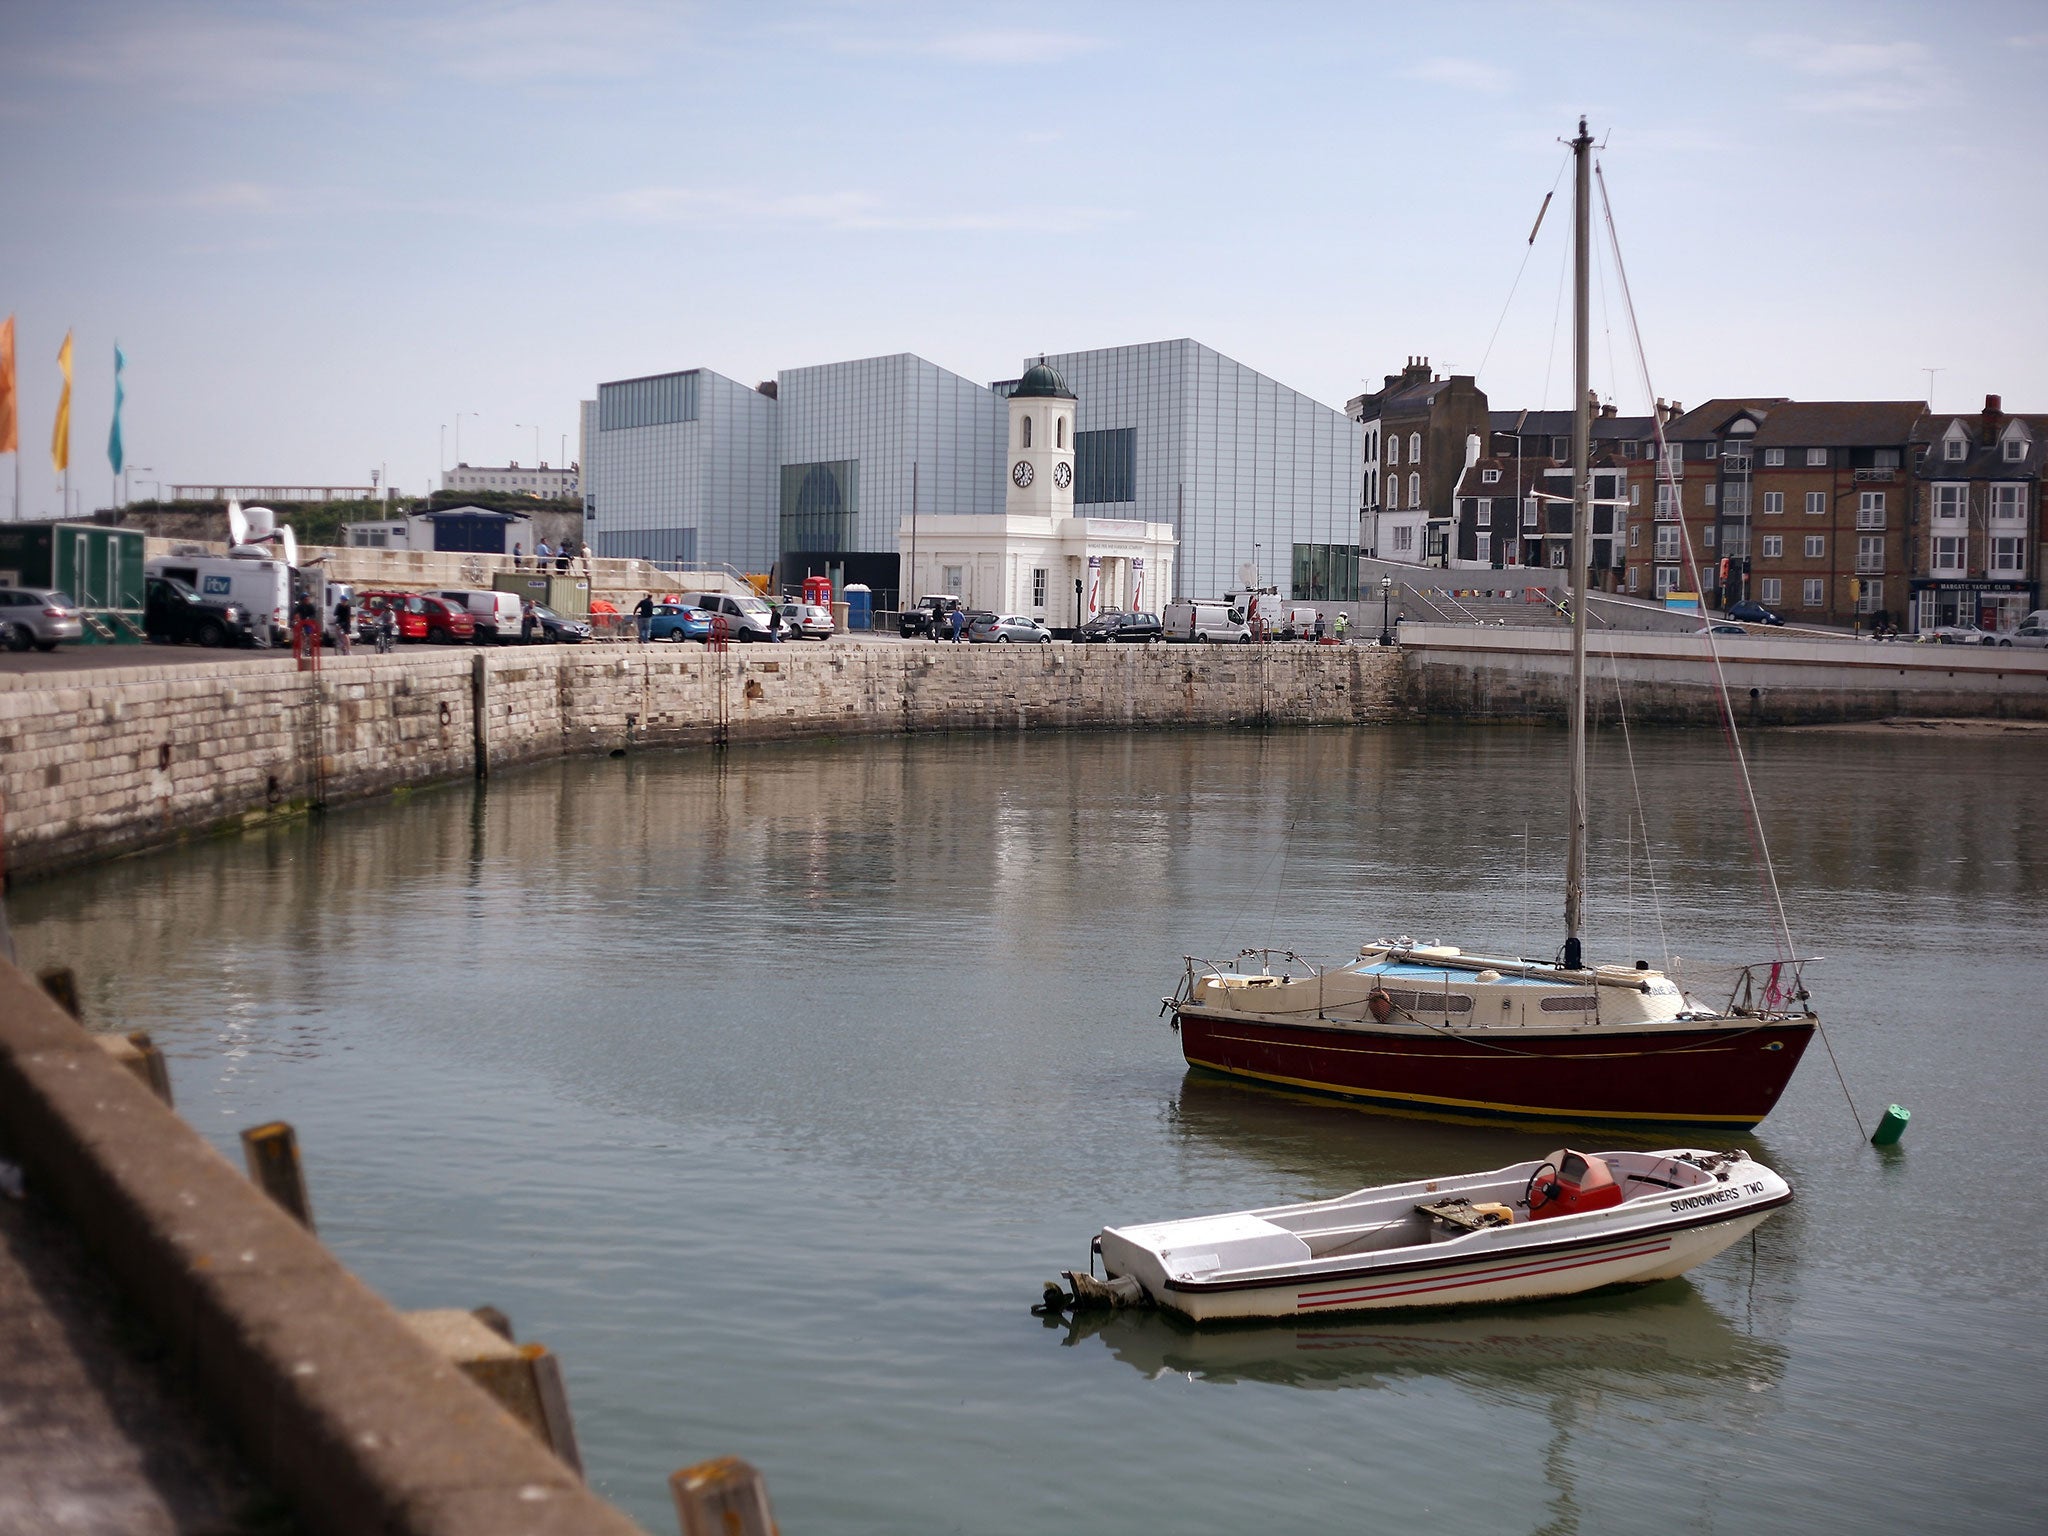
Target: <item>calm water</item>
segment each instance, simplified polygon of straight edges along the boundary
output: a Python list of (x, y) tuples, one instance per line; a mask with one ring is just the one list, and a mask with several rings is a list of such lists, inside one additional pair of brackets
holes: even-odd
[[(1026, 1310), (1103, 1222), (1245, 1207), (1541, 1154), (1556, 1137), (1382, 1117), (1187, 1076), (1158, 1009), (1183, 956), (1275, 942), (1329, 957), (1382, 932), (1549, 953), (1557, 944), (1561, 735), (1541, 730), (1403, 730), (925, 740), (575, 762), (332, 815), (319, 825), (118, 863), (16, 894), (23, 961), (74, 963), (100, 1022), (157, 1030), (185, 1113), (232, 1155), (237, 1128), (279, 1115), (298, 1124), (322, 1235), (399, 1306), (497, 1305), (563, 1356), (592, 1482), (658, 1532), (673, 1529), (662, 1480), (673, 1467), (730, 1451), (761, 1463), (790, 1532), (1381, 1530), (1504, 1532), (2036, 1530), (2048, 1501), (2041, 983), (2048, 957), (2048, 813), (2037, 741), (1782, 735), (1758, 742), (1755, 771), (1795, 928), (1841, 1065), (1867, 1121), (1893, 1099), (1915, 1113), (1901, 1154), (1863, 1146), (1821, 1049), (1751, 1145), (1800, 1189), (1793, 1210), (1689, 1278), (1626, 1296), (1472, 1315), (1196, 1334), (1144, 1316), (1068, 1331)], [(1769, 933), (1719, 739), (1689, 732), (1636, 739), (1672, 952), (1701, 960), (1767, 956)], [(1598, 953), (1661, 956), (1619, 737), (1594, 742)]]

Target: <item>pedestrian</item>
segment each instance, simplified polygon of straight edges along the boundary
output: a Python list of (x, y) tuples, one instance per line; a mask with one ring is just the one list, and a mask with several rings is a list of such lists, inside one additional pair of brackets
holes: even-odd
[(538, 568), (544, 570), (551, 555), (551, 550), (545, 538), (537, 540), (535, 553)]
[(966, 616), (959, 603), (955, 602), (950, 608), (948, 620), (952, 642), (959, 643), (966, 625)]
[(344, 596), (337, 605), (335, 611), (335, 621), (338, 639), (338, 649), (341, 655), (352, 654), (351, 644), (353, 635), (354, 609), (348, 598)]
[(1334, 622), (1335, 637), (1339, 644), (1347, 643), (1348, 630), (1350, 622), (1348, 612), (1340, 611), (1336, 616)]
[(522, 603), (521, 643), (531, 643), (537, 619), (532, 601), (527, 599)]
[(1320, 644), (1325, 638), (1325, 618), (1323, 612), (1317, 609), (1313, 627), (1313, 636), (1316, 643)]
[(377, 644), (379, 654), (389, 654), (395, 640), (397, 627), (395, 611), (387, 599), (382, 605), (378, 613), (376, 622)]
[(565, 538), (556, 548), (556, 566), (557, 572), (566, 574), (570, 568), (571, 561), (573, 557), (573, 541)]
[(523, 546), (515, 541), (512, 551), (512, 556), (515, 570), (523, 569)]
[(633, 610), (637, 621), (638, 639), (643, 644), (649, 642), (651, 630), (651, 620), (654, 610), (654, 606), (651, 594), (645, 594)]

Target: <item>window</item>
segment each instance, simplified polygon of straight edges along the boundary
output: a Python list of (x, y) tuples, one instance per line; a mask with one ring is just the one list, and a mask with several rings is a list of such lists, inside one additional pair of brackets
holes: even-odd
[(1885, 525), (1885, 511), (1886, 493), (1881, 491), (1864, 491), (1859, 494), (1857, 525), (1859, 529), (1882, 529)]
[(1803, 540), (1803, 553), (1806, 559), (1819, 559), (1825, 557), (1825, 536), (1808, 535)]
[(1936, 521), (1952, 522), (1961, 521), (1967, 516), (1967, 486), (1962, 483), (1936, 484), (1934, 488), (1934, 517)]
[(1784, 510), (1784, 493), (1776, 491), (1766, 491), (1763, 496), (1763, 505), (1762, 510), (1765, 515), (1775, 515), (1782, 514)]
[(1884, 569), (1884, 539), (1882, 535), (1859, 536), (1856, 569), (1859, 573), (1880, 572)]
[(1674, 566), (1658, 566), (1655, 572), (1655, 588), (1656, 596), (1661, 599), (1672, 591), (1677, 590), (1680, 584), (1680, 570)]
[(1522, 510), (1522, 527), (1527, 528), (1534, 528), (1538, 526), (1539, 504), (1534, 497), (1528, 497), (1524, 499)]
[(1991, 487), (1990, 517), (1993, 521), (2006, 522), (2025, 521), (2025, 486), (2020, 483), (1998, 483)]
[(1492, 523), (1492, 500), (1488, 498), (1477, 498), (1474, 503), (1475, 528), (1490, 528)]
[(1654, 558), (1658, 560), (1677, 560), (1681, 553), (1681, 527), (1674, 525), (1658, 525), (1655, 530)]
[(1388, 433), (1386, 440), (1386, 454), (1385, 461), (1388, 466), (1398, 466), (1400, 462), (1400, 450), (1401, 440), (1398, 433)]
[(1419, 464), (1421, 456), (1422, 441), (1420, 431), (1412, 431), (1409, 436), (1408, 445), (1408, 459), (1410, 464)]
[(1758, 584), (1760, 601), (1766, 605), (1774, 607), (1782, 603), (1782, 581), (1778, 578), (1762, 578)]
[(1481, 531), (1475, 535), (1475, 556), (1478, 561), (1484, 563), (1491, 563), (1491, 533)]
[(1944, 460), (1952, 462), (1960, 461), (1964, 458), (1966, 446), (1962, 436), (1950, 436), (1944, 442)]
[(1556, 436), (1551, 439), (1551, 457), (1557, 461), (1570, 462), (1573, 455), (1572, 437), (1568, 436)]
[(1305, 600), (1349, 602), (1358, 599), (1358, 570), (1360, 551), (1357, 546), (1326, 544), (1294, 544), (1293, 549), (1292, 578), (1292, 597)]
[(1778, 535), (1765, 535), (1762, 539), (1761, 558), (1772, 559), (1781, 558), (1783, 554), (1783, 537)]
[(1805, 499), (1805, 510), (1808, 515), (1824, 515), (1826, 511), (1826, 505), (1827, 497), (1825, 492), (1807, 492)]
[(1021, 418), (1021, 447), (1027, 449), (1032, 448), (1032, 419), (1027, 415)]
[(1642, 457), (1640, 450), (1641, 445), (1635, 441), (1624, 440), (1621, 445), (1622, 455), (1625, 460), (1635, 460)]
[(1704, 445), (1702, 457), (1706, 459), (1713, 459), (1717, 457), (1719, 450), (1719, 445), (1711, 441)]
[(1501, 471), (1496, 468), (1487, 468), (1482, 471), (1482, 483), (1489, 485), (1498, 483), (1501, 477)]
[(1714, 508), (1717, 503), (1717, 486), (1710, 484), (1703, 487), (1703, 505), (1708, 508)]
[(1785, 462), (1785, 451), (1781, 448), (1766, 448), (1764, 452), (1764, 461), (1765, 467), (1782, 467)]
[(1056, 419), (1056, 448), (1065, 448), (1065, 422), (1063, 416)]
[(1099, 504), (1135, 501), (1135, 428), (1117, 428), (1074, 433), (1074, 499), (1077, 504)]
[(1880, 448), (1873, 451), (1873, 467), (1884, 469), (1898, 469), (1901, 465), (1901, 451), (1896, 448)]
[(1416, 508), (1422, 505), (1421, 491), (1419, 473), (1411, 472), (1408, 477), (1407, 501), (1410, 508)]
[(2004, 462), (2018, 462), (2024, 459), (2027, 445), (2023, 439), (2015, 436), (2005, 438), (2002, 444)]
[(1389, 475), (1386, 481), (1386, 498), (1385, 505), (1388, 510), (1400, 510), (1400, 484), (1398, 475)]
[(1825, 581), (1819, 578), (1808, 578), (1803, 581), (1802, 592), (1802, 606), (1809, 608), (1818, 608), (1824, 605), (1825, 597), (1824, 593)]
[(1810, 467), (1825, 467), (1828, 462), (1828, 451), (1824, 448), (1808, 448), (1805, 452), (1805, 464)]
[(942, 584), (948, 593), (960, 593), (964, 585), (964, 566), (947, 565), (942, 567)]
[(1639, 591), (1639, 580), (1642, 570), (1637, 566), (1631, 566), (1627, 572), (1627, 590), (1632, 593)]
[(1679, 486), (1667, 483), (1661, 483), (1656, 486), (1655, 518), (1659, 520), (1677, 520), (1680, 515)]
[(1663, 448), (1660, 463), (1674, 474), (1682, 473), (1683, 443), (1667, 443)]
[(1867, 615), (1879, 611), (1883, 606), (1883, 582), (1878, 580), (1866, 580), (1861, 581), (1855, 606), (1858, 613)]
[(1963, 567), (1963, 553), (1964, 539), (1960, 536), (1937, 535), (1932, 540), (1931, 568), (1936, 574), (1959, 574)]
[(1628, 531), (1628, 539), (1629, 547), (1635, 548), (1640, 546), (1641, 525), (1631, 525)]
[(1393, 530), (1393, 547), (1396, 551), (1405, 552), (1412, 552), (1414, 530), (1411, 525), (1400, 525)]
[(1047, 568), (1034, 568), (1032, 572), (1032, 606), (1037, 609), (1044, 609), (1047, 604), (1049, 574)]
[(1566, 566), (1568, 550), (1564, 544), (1560, 543), (1551, 546), (1550, 551), (1549, 566), (1562, 569)]
[(1715, 548), (1717, 543), (1718, 528), (1714, 525), (1708, 525), (1702, 531), (1702, 542), (1705, 548), (1711, 550)]
[(1995, 573), (2018, 573), (2023, 569), (2021, 553), (2022, 541), (2019, 537), (1995, 536), (1991, 539), (1991, 570)]

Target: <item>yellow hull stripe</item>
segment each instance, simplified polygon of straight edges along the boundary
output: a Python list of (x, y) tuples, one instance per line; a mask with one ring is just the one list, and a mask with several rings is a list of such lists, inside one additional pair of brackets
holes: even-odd
[(1189, 1064), (1211, 1071), (1321, 1093), (1355, 1098), (1402, 1101), (1408, 1103), (1519, 1115), (1539, 1118), (1673, 1124), (1680, 1123), (1709, 1123), (1751, 1126), (1757, 1122), (1757, 1117), (1746, 1115), (1675, 1114), (1662, 1116), (1639, 1113), (1551, 1108), (1381, 1090), (1366, 1090), (1200, 1061), (1190, 1056)]

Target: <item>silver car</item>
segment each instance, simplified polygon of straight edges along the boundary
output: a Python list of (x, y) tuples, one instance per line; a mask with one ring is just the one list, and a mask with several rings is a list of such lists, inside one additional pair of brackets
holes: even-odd
[(1047, 629), (1029, 616), (1011, 615), (986, 615), (973, 620), (966, 636), (970, 643), (1050, 643), (1052, 637)]
[(13, 651), (26, 651), (31, 645), (44, 652), (54, 650), (60, 642), (81, 640), (83, 633), (83, 623), (77, 608), (67, 594), (59, 590), (0, 587), (0, 641)]
[(820, 605), (791, 601), (780, 604), (783, 629), (793, 639), (830, 639), (835, 632), (835, 626), (830, 610)]

